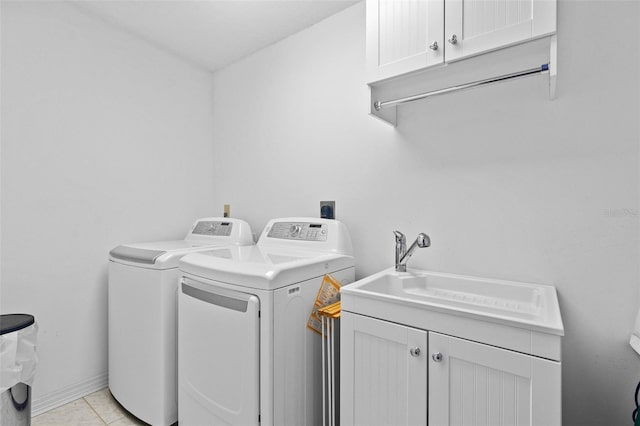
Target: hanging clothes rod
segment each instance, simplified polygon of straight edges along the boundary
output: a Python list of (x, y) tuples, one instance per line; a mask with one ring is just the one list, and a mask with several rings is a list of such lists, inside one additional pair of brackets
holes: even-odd
[(549, 71), (549, 64), (543, 64), (543, 65), (523, 71), (512, 73), (477, 81), (463, 84), (442, 89), (393, 100), (385, 101), (376, 101), (374, 104), (375, 111), (379, 111), (383, 108), (426, 98), (447, 93), (494, 83), (517, 78), (539, 74)]

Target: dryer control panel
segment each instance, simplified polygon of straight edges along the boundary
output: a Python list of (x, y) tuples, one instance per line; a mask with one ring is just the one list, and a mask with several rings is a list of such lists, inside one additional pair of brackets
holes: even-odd
[(300, 222), (275, 222), (267, 234), (267, 238), (276, 238), (293, 240), (312, 241), (327, 241), (328, 228), (327, 224), (320, 223)]

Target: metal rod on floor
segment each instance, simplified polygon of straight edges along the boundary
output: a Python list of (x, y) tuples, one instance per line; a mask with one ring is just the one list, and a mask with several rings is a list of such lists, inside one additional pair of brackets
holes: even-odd
[(333, 426), (333, 398), (334, 398), (332, 390), (333, 376), (333, 361), (332, 356), (333, 352), (332, 341), (332, 320), (327, 316), (327, 333), (328, 355), (328, 369), (329, 373), (328, 377), (329, 407), (328, 422), (329, 426)]
[(332, 374), (332, 398), (331, 402), (332, 412), (332, 426), (336, 426), (336, 416), (337, 418), (336, 409), (336, 382), (337, 378), (336, 371), (336, 361), (335, 357), (336, 353), (336, 344), (337, 338), (335, 324), (336, 326), (336, 319), (331, 318), (332, 337), (331, 350)]
[(477, 87), (484, 85), (522, 77), (530, 76), (543, 73), (549, 71), (549, 64), (544, 64), (540, 66), (526, 70), (503, 75), (486, 79), (437, 90), (415, 95), (394, 100), (382, 101), (376, 101), (373, 106), (377, 112), (386, 107), (414, 101), (434, 96), (470, 88)]
[(323, 420), (322, 425), (325, 426), (327, 425), (326, 420), (326, 400), (327, 390), (326, 392), (327, 386), (327, 377), (325, 369), (325, 352), (326, 348), (325, 341), (326, 336), (325, 323), (325, 317), (321, 315), (322, 333), (322, 338), (321, 336), (322, 344), (322, 389), (323, 393), (322, 397), (323, 415)]

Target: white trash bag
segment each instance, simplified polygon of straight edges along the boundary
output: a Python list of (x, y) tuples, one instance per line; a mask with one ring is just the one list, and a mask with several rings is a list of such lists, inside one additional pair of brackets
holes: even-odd
[(38, 360), (36, 352), (36, 344), (38, 328), (37, 323), (36, 323), (17, 331), (4, 334), (0, 336), (0, 393), (2, 393), (19, 383), (23, 383), (30, 386), (32, 385)]

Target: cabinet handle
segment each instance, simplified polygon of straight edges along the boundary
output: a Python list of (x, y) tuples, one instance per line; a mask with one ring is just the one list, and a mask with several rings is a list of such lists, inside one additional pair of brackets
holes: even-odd
[(430, 47), (428, 48), (435, 51), (438, 50), (438, 45), (437, 41), (433, 41), (428, 47)]
[(437, 352), (433, 354), (432, 353), (432, 357), (433, 361), (437, 362), (441, 362), (443, 358), (443, 357), (442, 353), (438, 352)]
[(416, 347), (414, 347), (410, 349), (410, 354), (415, 357), (418, 357), (420, 354), (420, 348)]
[(457, 44), (457, 38), (456, 34), (452, 34), (448, 40), (447, 40), (450, 44), (454, 45)]

